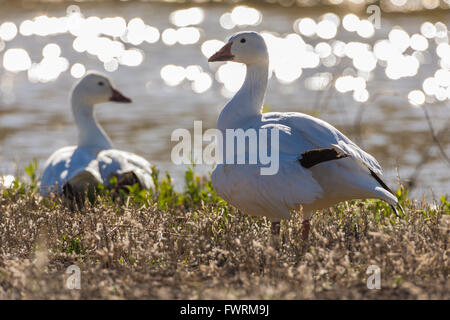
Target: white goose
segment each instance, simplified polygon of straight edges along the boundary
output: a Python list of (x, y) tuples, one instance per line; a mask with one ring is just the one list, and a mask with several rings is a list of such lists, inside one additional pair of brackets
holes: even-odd
[(59, 194), (68, 192), (71, 194), (85, 191), (87, 187), (99, 184), (109, 186), (111, 177), (116, 176), (119, 182), (127, 185), (137, 183), (143, 188), (148, 189), (154, 187), (151, 175), (151, 165), (147, 160), (135, 154), (129, 152), (113, 149), (112, 142), (95, 118), (94, 105), (111, 101), (126, 103), (132, 102), (113, 87), (109, 79), (100, 73), (90, 71), (76, 84), (71, 93), (71, 102), (74, 119), (78, 129), (78, 145), (63, 147), (52, 154), (46, 162), (40, 185), (42, 195), (47, 196), (53, 192)]
[(225, 138), (225, 129), (258, 129), (262, 128), (279, 130), (279, 171), (274, 175), (260, 175), (260, 165), (218, 164), (212, 175), (212, 183), (217, 193), (227, 201), (249, 215), (266, 216), (272, 221), (272, 232), (279, 233), (279, 220), (290, 218), (290, 211), (303, 206), (303, 226), (302, 237), (307, 240), (309, 232), (309, 221), (313, 211), (329, 207), (339, 202), (353, 199), (376, 198), (381, 199), (390, 204), (398, 216), (395, 206), (399, 205), (396, 197), (379, 177), (382, 173), (381, 168), (375, 158), (361, 149), (343, 134), (326, 122), (308, 115), (295, 112), (281, 113), (277, 112), (261, 113), (268, 80), (268, 70), (269, 58), (266, 45), (262, 36), (254, 32), (240, 32), (231, 37), (225, 46), (209, 58), (208, 62), (221, 61), (233, 61), (246, 64), (247, 70), (245, 81), (241, 88), (226, 105), (219, 116), (217, 126)]

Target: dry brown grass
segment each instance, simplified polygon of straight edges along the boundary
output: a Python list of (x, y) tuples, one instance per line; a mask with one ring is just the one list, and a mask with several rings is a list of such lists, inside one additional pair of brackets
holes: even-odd
[[(103, 199), (93, 206), (89, 204), (80, 211), (72, 212), (59, 202), (43, 201), (34, 195), (0, 196), (0, 299), (61, 299), (65, 298), (98, 299), (296, 299), (330, 298), (335, 299), (450, 299), (449, 256), (450, 214), (442, 205), (432, 210), (420, 204), (406, 203), (407, 218), (399, 220), (390, 215), (389, 208), (378, 202), (352, 202), (318, 213), (313, 217), (310, 242), (304, 244), (299, 237), (301, 226), (299, 216), (282, 225), (281, 239), (272, 238), (267, 220), (250, 218), (227, 206), (205, 205), (191, 208), (175, 205), (166, 210), (160, 210), (154, 202), (147, 207), (140, 204), (114, 204)], [(65, 269), (73, 263), (81, 268), (81, 290), (68, 290), (65, 285)], [(374, 264), (381, 268), (381, 290), (369, 290), (366, 286), (366, 268)]]

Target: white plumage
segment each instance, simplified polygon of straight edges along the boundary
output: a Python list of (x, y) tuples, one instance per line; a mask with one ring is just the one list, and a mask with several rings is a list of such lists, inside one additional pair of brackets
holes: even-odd
[(78, 145), (65, 147), (54, 152), (46, 162), (40, 185), (42, 195), (47, 196), (52, 192), (59, 194), (63, 192), (64, 185), (69, 184), (74, 192), (83, 192), (87, 187), (102, 184), (108, 187), (112, 176), (119, 178), (128, 173), (134, 174), (142, 187), (148, 189), (154, 187), (151, 175), (151, 165), (147, 160), (133, 153), (114, 149), (110, 140), (95, 118), (94, 105), (100, 103), (111, 101), (128, 103), (132, 101), (113, 88), (108, 78), (98, 73), (90, 72), (75, 86), (71, 94), (72, 111), (78, 128)]
[(50, 192), (62, 193), (62, 188), (68, 181), (76, 191), (83, 191), (87, 186), (100, 184), (109, 186), (112, 176), (121, 177), (126, 173), (133, 172), (139, 180), (141, 186), (147, 189), (154, 187), (151, 175), (151, 167), (148, 161), (138, 155), (128, 152), (115, 149), (99, 150), (87, 147), (68, 146), (58, 150), (50, 156), (45, 165), (45, 169), (41, 179), (41, 194), (47, 197)]
[[(261, 164), (219, 164), (213, 172), (212, 183), (218, 194), (230, 203), (247, 214), (268, 217), (274, 222), (290, 218), (290, 211), (303, 206), (304, 218), (307, 226), (312, 213), (316, 210), (325, 208), (345, 200), (371, 198), (382, 199), (393, 206), (398, 205), (397, 199), (384, 184), (378, 176), (382, 173), (381, 167), (375, 158), (364, 151), (338, 130), (326, 122), (305, 114), (293, 112), (279, 113), (280, 112), (261, 113), (268, 77), (268, 54), (264, 39), (256, 32), (242, 32), (233, 36), (224, 47), (209, 59), (209, 61), (233, 61), (245, 63), (247, 67), (246, 79), (241, 88), (221, 112), (217, 126), (224, 136), (227, 129), (274, 128), (279, 129), (279, 171), (274, 175), (260, 175)], [(325, 161), (308, 168), (300, 164), (302, 153), (316, 149), (332, 149), (344, 157), (329, 161)]]

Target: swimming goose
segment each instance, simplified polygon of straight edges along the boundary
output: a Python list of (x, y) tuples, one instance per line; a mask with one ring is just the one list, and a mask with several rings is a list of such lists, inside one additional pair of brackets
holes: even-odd
[(46, 162), (40, 185), (42, 195), (46, 197), (53, 192), (59, 194), (76, 194), (85, 191), (87, 187), (91, 187), (102, 184), (108, 187), (113, 176), (117, 177), (118, 184), (129, 185), (139, 183), (142, 188), (148, 189), (153, 187), (150, 162), (137, 155), (129, 152), (114, 149), (111, 141), (96, 119), (94, 105), (111, 101), (123, 103), (131, 103), (130, 99), (126, 97), (113, 87), (110, 81), (106, 76), (96, 72), (90, 71), (76, 84), (71, 93), (72, 112), (78, 129), (78, 145), (63, 147), (52, 154)]
[[(343, 201), (354, 199), (377, 198), (388, 202), (398, 216), (395, 206), (399, 206), (397, 198), (381, 179), (382, 169), (375, 158), (361, 149), (347, 137), (327, 122), (302, 113), (292, 112), (261, 112), (268, 81), (269, 56), (263, 36), (255, 32), (240, 32), (231, 37), (221, 49), (209, 58), (208, 62), (223, 61), (232, 61), (245, 64), (247, 69), (244, 83), (240, 89), (222, 110), (218, 119), (217, 126), (223, 137), (223, 145), (226, 145), (226, 130), (231, 129), (265, 129), (278, 131), (279, 169), (274, 175), (262, 175), (260, 169), (265, 166), (260, 163), (254, 164), (218, 164), (212, 175), (212, 183), (218, 195), (245, 213), (256, 216), (266, 216), (272, 221), (272, 232), (278, 233), (280, 219), (289, 219), (291, 211), (303, 206), (303, 221), (302, 238), (307, 240), (310, 226), (309, 221), (314, 211), (326, 208)], [(227, 153), (224, 149), (224, 160)]]

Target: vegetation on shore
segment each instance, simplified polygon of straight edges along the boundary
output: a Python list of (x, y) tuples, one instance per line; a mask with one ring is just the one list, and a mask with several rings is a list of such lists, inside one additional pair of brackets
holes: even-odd
[[(186, 172), (184, 190), (176, 192), (169, 174), (163, 177), (154, 169), (155, 191), (140, 190), (137, 185), (129, 188), (129, 194), (114, 194), (100, 187), (95, 195), (88, 197), (83, 208), (71, 211), (62, 198), (44, 199), (38, 195), (36, 164), (31, 164), (26, 170), (29, 177), (27, 182), (15, 181), (11, 187), (0, 191), (0, 299), (53, 299), (70, 298), (93, 299), (297, 299), (330, 298), (405, 299), (450, 298), (449, 264), (450, 254), (450, 200), (444, 196), (434, 203), (419, 202), (408, 198), (405, 190), (396, 192), (407, 216), (397, 219), (388, 205), (381, 201), (371, 200), (346, 202), (329, 209), (318, 212), (313, 216), (310, 240), (306, 244), (300, 239), (301, 221), (299, 212), (294, 213), (293, 219), (283, 222), (279, 239), (271, 235), (269, 223), (265, 218), (253, 218), (240, 213), (216, 195), (209, 180), (196, 176), (190, 167)], [(70, 265), (77, 265), (81, 271), (81, 290), (69, 290), (65, 284), (69, 276), (66, 271)], [(370, 265), (377, 265), (381, 271), (381, 290), (368, 290), (366, 283), (369, 276), (366, 272)]]

